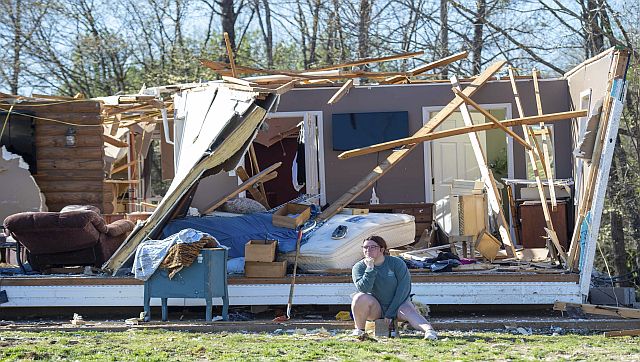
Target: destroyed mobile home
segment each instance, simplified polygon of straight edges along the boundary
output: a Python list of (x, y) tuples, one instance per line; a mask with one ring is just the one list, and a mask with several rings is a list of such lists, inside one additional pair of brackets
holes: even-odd
[[(246, 275), (229, 274), (227, 299), (233, 305), (292, 304), (320, 304), (349, 304), (353, 288), (349, 268), (361, 257), (360, 242), (373, 233), (387, 239), (393, 253), (405, 259), (411, 270), (415, 300), (430, 304), (551, 304), (558, 300), (581, 304), (587, 298), (609, 170), (623, 104), (628, 52), (612, 49), (578, 65), (559, 79), (539, 79), (538, 72), (517, 76), (510, 67), (506, 78), (497, 76), (507, 69), (504, 61), (496, 62), (475, 78), (428, 81), (416, 79), (423, 72), (466, 57), (464, 52), (407, 72), (385, 73), (339, 70), (350, 66), (389, 59), (371, 59), (306, 73), (261, 70), (206, 61), (202, 63), (223, 75), (223, 81), (146, 89), (138, 95), (109, 97), (97, 100), (49, 100), (49, 107), (99, 107), (89, 115), (73, 118), (98, 127), (54, 126), (36, 112), (45, 101), (2, 95), (2, 115), (33, 117), (35, 148), (52, 147), (34, 156), (37, 171), (31, 169), (50, 210), (59, 211), (66, 204), (90, 204), (108, 215), (93, 223), (100, 235), (93, 241), (55, 230), (79, 246), (72, 249), (46, 247), (52, 232), (35, 228), (41, 220), (34, 216), (23, 231), (18, 222), (5, 221), (9, 233), (24, 247), (13, 254), (44, 265), (66, 252), (72, 264), (100, 266), (102, 275), (1, 275), (0, 280), (9, 297), (3, 307), (42, 306), (140, 306), (143, 302), (143, 281), (131, 276), (132, 265), (142, 271), (136, 252), (157, 241), (208, 234), (227, 249), (229, 273), (238, 262)], [(175, 174), (167, 192), (157, 206), (147, 202), (148, 168), (145, 163), (153, 134), (161, 133), (163, 173)], [(170, 305), (203, 305), (205, 300), (184, 297), (162, 300)], [(71, 151), (80, 144), (94, 147), (91, 140), (99, 140), (99, 155)], [(76, 250), (94, 254), (88, 264), (75, 260)], [(0, 177), (20, 171), (14, 166), (1, 166)], [(43, 211), (35, 198), (26, 211)], [(63, 162), (72, 163), (78, 171), (64, 171)], [(358, 77), (370, 79), (366, 85), (356, 85)], [(238, 74), (269, 74), (241, 79)], [(81, 169), (97, 160), (101, 167)], [(45, 161), (56, 148), (57, 159)], [(3, 154), (3, 165), (12, 162)], [(128, 234), (125, 240), (108, 241)], [(55, 199), (75, 195), (76, 199)]]

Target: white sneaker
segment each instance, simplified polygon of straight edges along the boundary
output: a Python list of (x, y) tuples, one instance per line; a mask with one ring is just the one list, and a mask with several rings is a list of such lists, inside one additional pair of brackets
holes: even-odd
[(437, 340), (438, 338), (438, 337), (435, 331), (431, 329), (427, 331), (426, 330), (424, 337), (424, 339), (429, 340)]
[(366, 331), (356, 328), (352, 331), (351, 336), (356, 337), (360, 337), (364, 335)]

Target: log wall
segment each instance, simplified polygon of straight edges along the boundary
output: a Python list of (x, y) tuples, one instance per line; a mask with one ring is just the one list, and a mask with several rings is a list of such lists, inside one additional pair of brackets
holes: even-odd
[[(50, 211), (58, 211), (66, 205), (75, 204), (92, 205), (98, 207), (105, 213), (113, 212), (111, 203), (104, 203), (111, 198), (110, 188), (104, 186), (104, 159), (102, 118), (100, 114), (100, 103), (93, 101), (83, 101), (61, 102), (53, 101), (49, 102), (25, 102), (15, 106), (14, 112), (28, 111), (36, 117), (48, 118), (71, 123), (76, 125), (63, 124), (35, 117), (35, 134), (37, 174), (33, 175), (38, 185), (45, 196), (47, 205)], [(76, 147), (65, 146), (65, 136), (70, 126), (76, 130)], [(2, 109), (8, 108), (5, 104)]]

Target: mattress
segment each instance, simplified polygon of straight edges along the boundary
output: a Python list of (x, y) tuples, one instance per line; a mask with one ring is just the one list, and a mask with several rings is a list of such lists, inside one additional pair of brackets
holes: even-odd
[[(337, 214), (320, 227), (312, 232), (307, 241), (301, 246), (298, 261), (298, 266), (302, 271), (334, 269), (350, 269), (357, 262), (363, 258), (361, 246), (364, 239), (373, 235), (378, 235), (385, 239), (389, 248), (395, 248), (414, 242), (415, 234), (415, 224), (414, 217), (410, 215), (397, 214), (371, 213), (362, 215), (353, 215)], [(344, 238), (336, 240), (330, 236), (339, 225), (347, 226), (348, 230)], [(294, 263), (295, 251), (279, 256), (280, 260), (287, 259), (290, 263)]]

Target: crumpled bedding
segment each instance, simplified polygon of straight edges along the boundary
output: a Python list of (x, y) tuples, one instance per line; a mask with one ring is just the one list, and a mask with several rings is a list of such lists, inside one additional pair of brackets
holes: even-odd
[[(173, 220), (167, 224), (163, 230), (163, 236), (167, 237), (181, 230), (191, 228), (210, 235), (216, 239), (218, 243), (229, 248), (228, 258), (244, 257), (245, 245), (249, 240), (278, 240), (278, 253), (284, 253), (295, 251), (297, 235), (296, 230), (274, 226), (272, 223), (272, 215), (269, 213), (254, 213), (233, 217), (212, 216), (194, 217), (189, 217)], [(304, 238), (301, 245), (307, 240)]]

